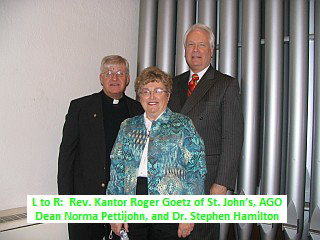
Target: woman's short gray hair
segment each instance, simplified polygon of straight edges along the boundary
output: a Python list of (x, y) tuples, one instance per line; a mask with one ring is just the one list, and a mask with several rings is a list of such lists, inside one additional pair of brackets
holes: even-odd
[(139, 92), (143, 86), (151, 82), (160, 82), (164, 85), (166, 89), (164, 89), (170, 93), (171, 93), (172, 89), (172, 77), (168, 74), (164, 72), (158, 68), (153, 66), (147, 68), (145, 68), (137, 78), (135, 81), (135, 90), (137, 95), (139, 96)]

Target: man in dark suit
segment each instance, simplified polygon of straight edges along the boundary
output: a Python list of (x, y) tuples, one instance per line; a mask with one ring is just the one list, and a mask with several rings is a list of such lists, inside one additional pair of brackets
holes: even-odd
[[(205, 181), (205, 190), (206, 194), (226, 194), (228, 189), (234, 189), (237, 175), (238, 166), (241, 154), (243, 138), (243, 118), (241, 100), (239, 93), (239, 86), (237, 80), (214, 69), (210, 64), (214, 48), (214, 36), (212, 30), (207, 26), (200, 24), (195, 24), (186, 32), (184, 44), (185, 48), (185, 57), (190, 69), (190, 70), (175, 77), (173, 83), (173, 89), (170, 100), (168, 105), (172, 111), (179, 112), (191, 118), (198, 132), (204, 141), (206, 154), (207, 177)], [(219, 239), (219, 224), (196, 224), (189, 239)]]
[[(116, 55), (111, 55), (102, 59), (100, 71), (100, 82), (103, 88), (101, 92), (87, 96), (71, 101), (64, 126), (63, 131), (63, 136), (60, 148), (58, 163), (58, 188), (59, 194), (66, 195), (105, 195), (110, 175), (110, 154), (119, 129), (122, 121), (126, 119), (144, 113), (140, 103), (126, 96), (124, 92), (130, 81), (129, 70), (129, 65), (126, 59)], [(69, 238), (73, 240), (95, 240), (102, 239), (110, 230), (110, 224), (68, 224)], [(118, 237), (114, 235), (114, 240)]]

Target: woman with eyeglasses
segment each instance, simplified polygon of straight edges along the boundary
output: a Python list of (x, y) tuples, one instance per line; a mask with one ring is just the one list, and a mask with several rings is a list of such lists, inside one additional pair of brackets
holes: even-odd
[[(206, 172), (205, 153), (203, 140), (196, 131), (191, 119), (178, 113), (172, 112), (167, 106), (172, 88), (172, 78), (157, 67), (150, 67), (143, 70), (141, 74), (135, 81), (135, 90), (146, 113), (123, 121), (111, 154), (111, 175), (106, 194), (121, 195), (195, 195), (204, 194), (204, 181)], [(134, 224), (116, 224), (111, 224), (112, 231), (119, 236), (122, 226), (127, 230), (130, 240), (162, 239), (174, 240), (188, 237), (193, 229), (193, 223), (168, 224), (164, 223)]]

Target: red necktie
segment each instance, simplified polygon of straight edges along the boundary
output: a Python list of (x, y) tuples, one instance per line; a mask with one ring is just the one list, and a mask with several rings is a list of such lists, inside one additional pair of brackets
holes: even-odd
[(188, 95), (189, 97), (191, 94), (195, 88), (199, 79), (199, 76), (197, 74), (193, 74), (192, 77), (191, 81), (189, 82)]

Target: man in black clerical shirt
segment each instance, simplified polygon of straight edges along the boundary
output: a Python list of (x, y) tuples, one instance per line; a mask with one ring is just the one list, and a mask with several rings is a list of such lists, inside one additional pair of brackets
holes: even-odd
[[(126, 96), (124, 92), (130, 81), (129, 70), (129, 65), (126, 59), (116, 55), (103, 57), (101, 64), (100, 73), (100, 82), (102, 86), (102, 91), (77, 99), (71, 101), (64, 125), (62, 141), (60, 147), (58, 163), (58, 188), (59, 194), (66, 195), (102, 195), (106, 194), (106, 188), (109, 180), (110, 172), (110, 154), (119, 129), (122, 121), (126, 119), (144, 113), (140, 103)], [(69, 239), (74, 240), (99, 240), (104, 238), (105, 234), (110, 232), (110, 224), (84, 224), (68, 224), (69, 235)], [(114, 240), (118, 236), (114, 236)]]

